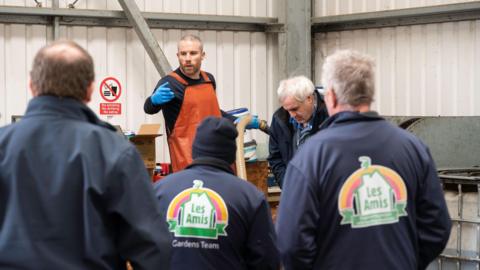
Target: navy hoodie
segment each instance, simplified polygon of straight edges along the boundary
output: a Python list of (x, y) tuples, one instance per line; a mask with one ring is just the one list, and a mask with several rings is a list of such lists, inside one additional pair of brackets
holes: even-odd
[(161, 211), (167, 213), (165, 219), (174, 238), (172, 242), (173, 252), (171, 264), (171, 269), (179, 270), (184, 269), (209, 269), (230, 270), (251, 269), (266, 270), (279, 268), (279, 259), (276, 244), (276, 239), (268, 204), (263, 194), (252, 184), (233, 175), (229, 166), (226, 162), (213, 158), (202, 157), (195, 160), (187, 169), (168, 176), (156, 184), (155, 189)]
[(167, 269), (170, 256), (170, 236), (158, 210), (150, 181), (142, 160), (134, 146), (116, 133), (112, 126), (98, 119), (93, 111), (82, 103), (73, 99), (50, 96), (40, 96), (31, 100), (25, 115), (19, 122), (0, 129), (0, 256), (0, 269), (103, 269), (125, 269), (126, 261), (130, 261), (135, 269)]
[(277, 222), (278, 245), (285, 269), (424, 269), (445, 247), (450, 233), (451, 223), (435, 165), (427, 147), (413, 135), (389, 123), (374, 113), (341, 112), (326, 120), (319, 132), (308, 140), (299, 150), (287, 168)]

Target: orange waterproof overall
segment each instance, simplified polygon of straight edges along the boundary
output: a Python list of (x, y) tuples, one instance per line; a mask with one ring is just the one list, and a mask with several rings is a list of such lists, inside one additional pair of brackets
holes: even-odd
[(175, 72), (168, 74), (179, 82), (186, 86), (183, 100), (179, 115), (176, 121), (172, 132), (168, 138), (168, 141), (173, 173), (182, 170), (192, 162), (192, 146), (197, 127), (203, 119), (209, 116), (216, 116), (220, 118), (221, 114), (217, 98), (211, 81), (205, 72), (201, 71), (204, 82), (196, 85), (191, 85)]

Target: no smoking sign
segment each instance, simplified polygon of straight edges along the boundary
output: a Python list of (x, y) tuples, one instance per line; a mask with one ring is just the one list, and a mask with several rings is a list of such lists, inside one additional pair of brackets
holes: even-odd
[(100, 115), (117, 115), (121, 114), (121, 103), (115, 103), (120, 97), (122, 93), (121, 85), (117, 79), (113, 77), (107, 77), (101, 82), (100, 87), (100, 94), (103, 100), (104, 100), (108, 103), (100, 103)]

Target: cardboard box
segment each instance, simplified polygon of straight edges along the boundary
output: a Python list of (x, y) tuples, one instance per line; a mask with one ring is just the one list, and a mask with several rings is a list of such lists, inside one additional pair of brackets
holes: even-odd
[(152, 172), (155, 167), (156, 163), (156, 155), (155, 151), (156, 147), (155, 142), (155, 138), (162, 135), (158, 132), (160, 132), (160, 124), (142, 124), (139, 130), (135, 136), (128, 138), (137, 148), (145, 164), (145, 166), (149, 172)]

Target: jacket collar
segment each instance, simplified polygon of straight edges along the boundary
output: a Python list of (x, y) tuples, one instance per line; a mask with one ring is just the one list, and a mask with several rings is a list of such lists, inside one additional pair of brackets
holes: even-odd
[(341, 124), (350, 122), (369, 121), (374, 121), (383, 120), (385, 119), (380, 116), (379, 116), (377, 112), (373, 111), (370, 111), (362, 113), (351, 111), (344, 111), (336, 114), (326, 119), (320, 126), (320, 130), (335, 126)]
[(24, 118), (47, 116), (51, 117), (68, 118), (83, 121), (115, 131), (115, 128), (111, 125), (99, 119), (91, 109), (81, 102), (72, 98), (43, 95), (33, 98), (29, 103)]
[(189, 168), (200, 165), (205, 165), (217, 168), (231, 174), (235, 174), (234, 173), (231, 167), (228, 163), (223, 160), (211, 157), (199, 157), (195, 159), (194, 159), (192, 163), (185, 168)]

